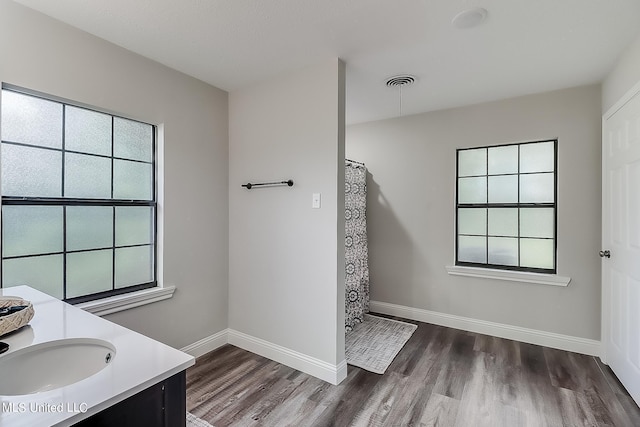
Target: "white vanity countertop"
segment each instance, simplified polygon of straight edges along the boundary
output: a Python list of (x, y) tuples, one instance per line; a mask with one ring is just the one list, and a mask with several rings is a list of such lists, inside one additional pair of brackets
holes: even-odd
[[(194, 357), (140, 334), (113, 323), (26, 286), (0, 289), (0, 296), (18, 296), (33, 303), (35, 314), (29, 325), (0, 339), (10, 345), (10, 350), (1, 357), (30, 345), (67, 338), (94, 338), (106, 340), (116, 347), (115, 357), (108, 366), (92, 376), (73, 384), (50, 391), (18, 396), (0, 396), (0, 426), (66, 426), (74, 424), (167, 378), (184, 370), (195, 363)], [(51, 360), (51, 370), (55, 369), (55, 360)]]

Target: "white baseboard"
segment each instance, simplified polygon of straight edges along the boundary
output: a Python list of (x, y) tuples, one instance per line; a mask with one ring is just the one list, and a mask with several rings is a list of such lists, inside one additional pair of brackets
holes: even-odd
[(229, 329), (226, 329), (210, 336), (204, 338), (194, 343), (180, 349), (180, 350), (193, 356), (197, 358), (224, 345), (228, 343), (228, 339)]
[(347, 376), (347, 365), (345, 360), (336, 365), (331, 364), (318, 359), (273, 343), (230, 329), (228, 333), (228, 343), (301, 371), (335, 385), (340, 383)]
[(488, 335), (574, 352), (594, 356), (601, 356), (601, 342), (594, 340), (531, 329), (442, 313), (382, 302), (376, 301), (370, 301), (370, 311), (379, 313), (396, 316), (412, 320)]

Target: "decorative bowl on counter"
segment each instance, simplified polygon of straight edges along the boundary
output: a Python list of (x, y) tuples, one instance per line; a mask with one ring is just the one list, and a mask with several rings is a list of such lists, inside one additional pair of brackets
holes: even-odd
[(34, 317), (34, 309), (32, 303), (19, 297), (0, 297), (0, 314), (5, 309), (12, 307), (16, 307), (25, 306), (25, 307), (9, 314), (0, 316), (0, 336), (7, 334), (16, 330), (29, 323), (29, 321)]

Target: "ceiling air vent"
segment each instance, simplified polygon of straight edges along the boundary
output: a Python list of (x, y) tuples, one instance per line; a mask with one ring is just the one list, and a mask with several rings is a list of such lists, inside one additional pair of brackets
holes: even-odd
[(389, 87), (404, 86), (412, 84), (416, 81), (415, 77), (410, 75), (398, 75), (390, 78), (386, 81), (386, 85)]

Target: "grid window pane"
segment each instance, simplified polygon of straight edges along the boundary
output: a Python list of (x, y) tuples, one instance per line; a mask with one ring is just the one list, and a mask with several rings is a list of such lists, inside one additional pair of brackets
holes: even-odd
[(490, 208), (488, 211), (488, 234), (492, 236), (518, 237), (518, 208)]
[(10, 91), (2, 91), (1, 122), (2, 140), (7, 141), (46, 147), (62, 148), (62, 104)]
[(488, 263), (492, 264), (514, 266), (518, 266), (518, 239), (516, 238), (488, 237)]
[(520, 211), (520, 236), (525, 237), (554, 238), (555, 234), (554, 225), (555, 221), (554, 214), (554, 209), (550, 208), (522, 208)]
[(99, 251), (91, 251), (87, 252), (71, 253), (67, 255), (66, 267), (67, 287), (67, 298), (72, 298), (111, 290), (112, 286), (112, 274), (113, 254), (112, 250), (103, 250)]
[(520, 173), (539, 172), (553, 172), (555, 167), (555, 145), (553, 141), (547, 141), (549, 142), (538, 143), (522, 144), (520, 147)]
[(554, 203), (555, 193), (554, 173), (543, 173), (541, 174), (529, 174), (520, 176), (520, 203)]
[(111, 160), (107, 158), (103, 158), (89, 155), (68, 153), (65, 156), (65, 197), (78, 198), (92, 198), (109, 199), (111, 196)]
[(102, 155), (111, 156), (111, 144), (112, 120), (110, 115), (71, 106), (67, 106), (65, 112), (65, 149), (69, 150)]
[(42, 149), (12, 145), (3, 143), (1, 157), (2, 167), (2, 196), (40, 197), (61, 197), (62, 156), (60, 152)]
[(150, 125), (134, 121), (116, 117), (114, 120), (114, 156), (117, 157), (148, 162), (152, 162), (153, 158), (153, 127)]
[(468, 176), (486, 175), (487, 171), (487, 148), (477, 149), (463, 150), (459, 152), (458, 163), (458, 177)]
[(144, 244), (148, 244), (153, 243), (153, 209), (150, 207), (117, 207), (115, 211), (116, 219), (116, 246), (120, 246)]
[(153, 280), (153, 252), (154, 248), (151, 244), (150, 246), (145, 246), (116, 249), (115, 260), (116, 261), (115, 268), (116, 273), (115, 278), (115, 284), (116, 288), (120, 288), (130, 286), (147, 283)]
[(499, 146), (457, 150), (456, 237), (456, 263), (469, 264), (497, 268), (556, 273), (555, 239), (556, 235), (556, 140), (530, 143), (517, 143)]
[(487, 263), (486, 242), (486, 237), (470, 236), (458, 236), (458, 260), (464, 262), (483, 263)]
[(54, 100), (24, 94), (3, 86), (0, 110), (1, 151), (0, 159), (2, 202), (2, 287), (27, 284), (56, 297), (83, 301), (99, 295), (120, 294), (123, 288), (142, 284), (150, 287), (156, 285), (155, 260), (155, 231), (156, 227), (154, 126)]
[(486, 195), (487, 187), (487, 177), (475, 177), (471, 178), (458, 178), (458, 203), (472, 204), (475, 203), (486, 203), (487, 199)]
[(68, 206), (66, 209), (66, 216), (67, 250), (71, 251), (111, 247), (113, 244), (113, 208), (100, 206)]
[(485, 208), (467, 208), (458, 210), (458, 233), (468, 235), (480, 235), (484, 236), (486, 233), (487, 216)]
[(503, 176), (488, 176), (488, 203), (517, 203), (518, 199), (518, 175), (507, 175)]
[(520, 266), (524, 267), (535, 268), (550, 269), (554, 268), (554, 241), (551, 239), (538, 239), (520, 238)]
[(138, 200), (153, 200), (153, 168), (151, 164), (127, 161), (119, 160), (114, 160), (114, 184), (113, 196), (115, 199)]
[(50, 255), (48, 256), (41, 256), (3, 260), (2, 267), (2, 287), (9, 287), (21, 285), (27, 285), (62, 300), (63, 296), (63, 255)]
[(490, 175), (509, 174), (518, 173), (518, 145), (512, 146), (492, 147), (488, 149), (488, 174)]
[(56, 206), (2, 206), (2, 256), (7, 257), (62, 252), (63, 248), (63, 208)]

